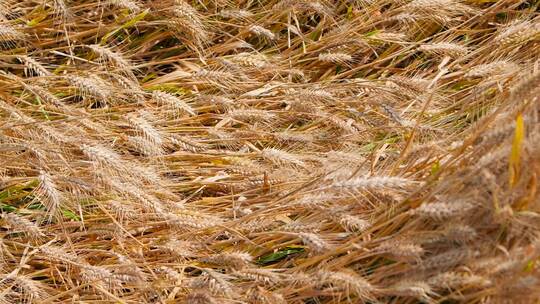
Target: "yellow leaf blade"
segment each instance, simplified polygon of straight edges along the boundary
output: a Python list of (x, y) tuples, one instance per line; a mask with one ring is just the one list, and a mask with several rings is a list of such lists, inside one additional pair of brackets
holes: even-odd
[(516, 123), (514, 137), (511, 150), (509, 161), (509, 182), (511, 186), (516, 185), (519, 174), (520, 160), (522, 143), (524, 138), (525, 128), (523, 118), (521, 114), (519, 114), (516, 119)]

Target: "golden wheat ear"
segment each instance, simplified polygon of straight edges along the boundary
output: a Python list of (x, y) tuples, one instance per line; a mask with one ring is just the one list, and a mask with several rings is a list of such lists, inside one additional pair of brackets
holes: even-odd
[(20, 41), (24, 41), (25, 34), (20, 31), (17, 27), (13, 26), (6, 22), (1, 22), (0, 25), (0, 46), (7, 49), (12, 48)]
[(327, 288), (331, 288), (331, 287), (343, 290), (349, 290), (353, 294), (363, 301), (370, 301), (375, 299), (374, 294), (377, 293), (377, 288), (366, 279), (353, 272), (344, 271), (323, 270), (316, 274), (316, 278), (319, 279), (317, 284), (321, 286), (327, 286)]
[(196, 115), (194, 109), (186, 102), (180, 98), (169, 93), (163, 92), (157, 90), (152, 92), (152, 98), (157, 102), (169, 108), (173, 112), (176, 117), (183, 113), (186, 113), (190, 115)]
[(69, 18), (73, 17), (65, 0), (47, 0), (48, 4), (52, 7), (53, 12), (53, 16), (54, 16), (63, 21), (67, 21)]
[(142, 5), (139, 1), (127, 0), (109, 0), (110, 4), (113, 6), (121, 8), (126, 9), (133, 13), (136, 13), (142, 10), (143, 6)]
[(323, 53), (319, 54), (318, 59), (319, 61), (333, 63), (347, 66), (348, 65), (354, 61), (352, 56), (346, 53), (343, 53), (336, 52), (332, 53)]
[(2, 214), (2, 218), (6, 224), (7, 224), (11, 231), (23, 233), (27, 235), (30, 239), (39, 240), (45, 236), (45, 235), (37, 224), (31, 221), (24, 217), (17, 215), (13, 213), (8, 213), (3, 215)]
[(104, 103), (105, 105), (112, 101), (113, 101), (113, 92), (108, 84), (101, 77), (91, 74), (93, 75), (81, 76), (73, 76), (67, 77), (68, 82), (70, 83), (77, 89), (78, 95), (84, 98), (90, 98), (96, 101)]
[(48, 298), (50, 295), (47, 286), (41, 282), (30, 277), (25, 275), (10, 274), (8, 275), (3, 275), (2, 278), (3, 284), (7, 285), (9, 284), (13, 286), (12, 288), (17, 291), (10, 294), (13, 298), (11, 299), (18, 301), (22, 303), (30, 303)]
[(300, 303), (535, 303), (539, 299), (540, 207), (537, 188), (540, 169), (538, 3), (448, 0), (357, 0), (353, 1), (303, 0), (242, 1), (132, 0), (2, 0), (0, 8), (0, 303), (72, 302), (269, 304)]
[(538, 22), (532, 22), (528, 20), (516, 20), (506, 25), (506, 26), (501, 29), (499, 33), (495, 36), (494, 41), (506, 45), (512, 45), (514, 46), (525, 43), (533, 39), (537, 38), (540, 32), (540, 27)]
[(516, 73), (519, 69), (518, 65), (509, 61), (494, 61), (489, 63), (473, 66), (465, 75), (465, 77), (478, 78), (483, 78), (491, 76), (496, 76), (500, 75)]
[(202, 51), (207, 43), (209, 36), (205, 23), (203, 22), (203, 18), (199, 12), (189, 4), (182, 0), (175, 0), (173, 6), (169, 8), (169, 12), (173, 17), (167, 20), (167, 25), (179, 39), (183, 41), (191, 48), (196, 51)]
[(97, 55), (101, 63), (107, 64), (111, 66), (120, 69), (124, 73), (131, 75), (133, 79), (135, 77), (131, 74), (131, 70), (133, 69), (132, 65), (123, 55), (108, 48), (97, 44), (85, 46), (93, 52), (93, 53)]
[(300, 167), (305, 167), (304, 162), (297, 156), (281, 150), (273, 148), (266, 148), (261, 152), (261, 156), (266, 159), (277, 165), (292, 165)]
[(150, 121), (155, 120), (155, 118), (149, 113), (145, 111), (141, 111), (136, 114), (128, 114), (127, 120), (134, 129), (144, 138), (149, 142), (155, 144), (157, 148), (160, 148), (163, 144), (164, 141), (163, 136), (160, 131), (155, 128)]
[(455, 59), (461, 57), (465, 56), (468, 52), (467, 48), (461, 45), (454, 43), (441, 42), (439, 43), (425, 44), (421, 45), (418, 49), (423, 52), (429, 54), (437, 56), (442, 56), (440, 57), (448, 56)]
[(30, 76), (33, 74), (43, 77), (52, 75), (43, 65), (34, 59), (28, 56), (17, 56), (17, 58), (24, 66), (25, 75)]
[(62, 219), (60, 208), (64, 202), (65, 198), (60, 190), (57, 187), (51, 175), (50, 175), (45, 171), (40, 171), (38, 178), (39, 183), (37, 188), (34, 191), (35, 196), (37, 201), (44, 205), (46, 210), (48, 220), (52, 220), (54, 218), (58, 220)]
[(253, 13), (248, 10), (240, 9), (223, 9), (219, 11), (219, 16), (223, 18), (230, 19), (248, 20), (249, 18), (253, 16)]
[(434, 303), (433, 297), (437, 295), (427, 283), (422, 281), (404, 281), (398, 283), (395, 285), (385, 289), (384, 293), (388, 295), (415, 299), (420, 301), (424, 301), (428, 303)]

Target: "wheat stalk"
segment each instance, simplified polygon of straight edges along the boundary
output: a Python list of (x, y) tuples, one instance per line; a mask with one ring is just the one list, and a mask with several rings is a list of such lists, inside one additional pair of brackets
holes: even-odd
[(540, 170), (538, 3), (446, 0), (353, 1), (303, 0), (235, 1), (45, 0), (0, 0), (0, 303), (68, 302), (169, 303), (437, 303), (450, 301), (472, 303), (533, 303), (538, 297), (539, 216), (538, 181)]

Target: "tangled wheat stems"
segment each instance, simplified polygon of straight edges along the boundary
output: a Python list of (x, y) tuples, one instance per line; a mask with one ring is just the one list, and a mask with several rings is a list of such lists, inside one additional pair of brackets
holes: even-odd
[(57, 0), (21, 1), (3, 0), (0, 9), (0, 303), (532, 303), (539, 301), (539, 169), (540, 23), (537, 1), (376, 0), (370, 1), (307, 1)]

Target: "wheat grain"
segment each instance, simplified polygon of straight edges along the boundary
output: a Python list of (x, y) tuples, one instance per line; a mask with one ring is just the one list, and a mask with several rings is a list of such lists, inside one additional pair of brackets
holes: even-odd
[(330, 248), (330, 245), (318, 235), (314, 233), (299, 233), (299, 236), (304, 244), (309, 247), (311, 251), (315, 254), (319, 254), (323, 253)]
[(396, 240), (392, 240), (381, 243), (375, 250), (376, 252), (385, 253), (398, 260), (408, 262), (419, 262), (424, 254), (425, 253), (424, 249), (420, 246), (413, 243), (404, 241)]
[(139, 12), (141, 9), (141, 4), (136, 1), (128, 0), (111, 0), (111, 4), (118, 7), (130, 10), (132, 12)]
[(261, 153), (262, 157), (278, 165), (290, 165), (290, 164), (301, 167), (305, 167), (305, 163), (296, 156), (284, 151), (279, 150), (274, 148), (265, 148)]
[(105, 288), (109, 290), (116, 290), (121, 287), (121, 283), (118, 279), (114, 277), (112, 272), (105, 268), (97, 266), (87, 265), (83, 265), (82, 270), (80, 275), (83, 282), (95, 284), (99, 286), (101, 285)]
[(202, 16), (190, 5), (184, 1), (180, 0), (175, 0), (173, 6), (169, 9), (174, 18), (167, 19), (167, 23), (169, 27), (177, 36), (194, 50), (202, 50), (203, 46), (206, 42), (208, 38), (208, 35), (205, 24), (203, 23)]
[(335, 63), (345, 65), (353, 60), (352, 56), (348, 54), (344, 53), (339, 53), (335, 52), (337, 53), (323, 53), (319, 54), (318, 59), (319, 60), (325, 62)]
[(451, 268), (464, 262), (469, 258), (473, 257), (479, 253), (472, 251), (468, 248), (458, 248), (449, 250), (440, 254), (425, 258), (420, 264), (423, 269), (436, 269), (443, 270)]
[(484, 288), (489, 286), (493, 283), (491, 281), (481, 276), (455, 272), (446, 272), (437, 275), (429, 279), (427, 283), (435, 288), (442, 288), (455, 289), (462, 288), (468, 286), (472, 286)]
[(25, 72), (27, 75), (31, 75), (33, 73), (29, 73), (32, 72), (38, 76), (45, 77), (43, 76), (48, 76), (52, 75), (43, 65), (34, 59), (28, 56), (17, 56), (17, 59), (24, 64), (25, 68)]
[(259, 121), (266, 122), (271, 120), (276, 116), (272, 113), (268, 113), (270, 112), (254, 109), (242, 109), (240, 110), (233, 110), (228, 112), (227, 115), (232, 118), (248, 122), (253, 121)]
[(14, 232), (21, 232), (27, 234), (31, 238), (37, 240), (45, 236), (41, 230), (39, 226), (25, 218), (12, 213), (8, 214), (4, 214), (2, 217), (3, 219), (9, 226)]
[(371, 227), (371, 223), (368, 221), (352, 215), (346, 214), (337, 214), (334, 219), (348, 231), (357, 232), (359, 232), (359, 233), (363, 232)]
[(112, 51), (110, 49), (97, 44), (89, 45), (87, 47), (100, 57), (100, 61), (108, 63), (113, 66), (117, 67), (125, 72), (131, 71), (131, 65), (120, 53)]
[(164, 141), (161, 132), (155, 128), (148, 120), (153, 120), (149, 113), (142, 111), (137, 114), (139, 115), (132, 114), (128, 115), (128, 121), (148, 142), (152, 143), (157, 146), (155, 148), (159, 150), (163, 144)]
[(269, 40), (274, 40), (276, 39), (276, 35), (274, 33), (267, 29), (261, 26), (257, 25), (251, 25), (248, 29), (251, 33), (255, 34), (255, 35), (263, 37)]
[(79, 90), (81, 97), (90, 97), (102, 102), (107, 103), (111, 100), (112, 96), (113, 95), (105, 81), (96, 75), (92, 75), (88, 77), (77, 76), (69, 77), (68, 80)]
[(217, 304), (218, 302), (213, 296), (204, 291), (196, 291), (198, 292), (193, 292), (188, 295), (186, 299), (186, 303), (191, 304)]
[(506, 61), (495, 61), (487, 64), (476, 65), (469, 71), (465, 75), (465, 77), (482, 77), (480, 78), (487, 77), (516, 72), (518, 70), (518, 66), (512, 62)]
[(232, 267), (236, 269), (241, 269), (247, 267), (251, 263), (253, 258), (250, 254), (242, 252), (229, 252), (225, 253), (222, 253), (210, 256), (204, 257), (200, 259), (202, 262)]
[(382, 176), (376, 176), (372, 177), (361, 177), (349, 179), (339, 180), (334, 180), (331, 185), (331, 187), (338, 188), (372, 189), (401, 189), (411, 185), (415, 184), (415, 181), (403, 178), (398, 177)]
[(203, 269), (203, 274), (192, 283), (192, 288), (208, 288), (212, 293), (229, 297), (233, 296), (235, 292), (234, 291), (232, 285), (229, 281), (232, 277), (228, 275), (225, 275), (210, 269)]
[(253, 268), (247, 268), (234, 272), (236, 276), (249, 280), (256, 281), (254, 282), (270, 285), (276, 284), (279, 281), (280, 277), (277, 273), (272, 270)]
[(220, 16), (224, 18), (237, 19), (246, 19), (254, 15), (253, 14), (253, 13), (247, 10), (237, 9), (239, 10), (233, 9), (224, 9), (219, 12)]
[(0, 0), (0, 285), (0, 303), (62, 302), (213, 303), (392, 303), (411, 302), (531, 303), (538, 298), (536, 261), (540, 252), (537, 183), (539, 163), (539, 26), (535, 3), (449, 0), (347, 1), (274, 0), (270, 1)]
[(57, 219), (61, 219), (60, 208), (64, 200), (62, 193), (58, 189), (52, 178), (48, 173), (44, 171), (40, 171), (40, 175), (38, 176), (39, 186), (33, 191), (36, 197), (45, 207), (47, 211), (49, 219), (55, 218)]
[(373, 294), (377, 289), (368, 281), (357, 274), (352, 272), (338, 271), (322, 271), (317, 275), (320, 279), (320, 283), (325, 284), (330, 284), (336, 287), (341, 289), (346, 290), (356, 295), (363, 301), (369, 300), (373, 300)]
[(201, 229), (210, 227), (221, 224), (221, 221), (217, 218), (213, 217), (199, 213), (186, 210), (184, 210), (180, 213), (172, 214), (168, 214), (164, 215), (170, 225), (181, 227), (196, 228)]
[(24, 35), (16, 28), (10, 25), (3, 22), (0, 25), (0, 41), (1, 45), (8, 47), (10, 47), (14, 41), (23, 39)]
[(468, 213), (474, 208), (474, 204), (466, 200), (461, 200), (453, 202), (447, 202), (441, 201), (433, 203), (425, 203), (416, 209), (412, 210), (412, 213), (421, 217), (432, 219), (438, 221), (442, 221), (451, 218), (463, 216)]
[(537, 23), (532, 23), (528, 21), (523, 21), (517, 20), (504, 27), (498, 35), (494, 39), (495, 42), (499, 42), (505, 44), (515, 44), (524, 43), (530, 40), (538, 38), (540, 33), (540, 25)]
[(37, 301), (45, 299), (49, 296), (42, 283), (29, 277), (21, 275), (15, 275), (9, 274), (7, 275), (2, 275), (3, 278), (2, 281), (12, 281), (12, 284), (15, 285), (16, 289), (20, 295), (20, 300), (24, 303), (33, 303)]
[(178, 115), (184, 112), (192, 115), (196, 114), (190, 105), (185, 102), (179, 98), (173, 95), (169, 94), (165, 92), (157, 91), (157, 90), (152, 92), (152, 98), (156, 101), (168, 107), (177, 115)]
[(421, 45), (418, 49), (426, 53), (435, 55), (440, 56), (449, 56), (453, 58), (458, 58), (464, 56), (468, 53), (468, 49), (465, 47), (455, 43), (440, 42), (440, 43), (425, 44)]
[(389, 294), (404, 297), (412, 297), (418, 300), (429, 302), (433, 301), (430, 296), (435, 295), (428, 284), (422, 281), (410, 282), (405, 281), (393, 286), (389, 288)]
[(260, 68), (262, 69), (263, 68), (270, 67), (270, 63), (266, 57), (267, 56), (265, 56), (261, 54), (254, 54), (243, 52), (231, 57), (232, 62), (234, 62), (240, 64), (244, 66)]

